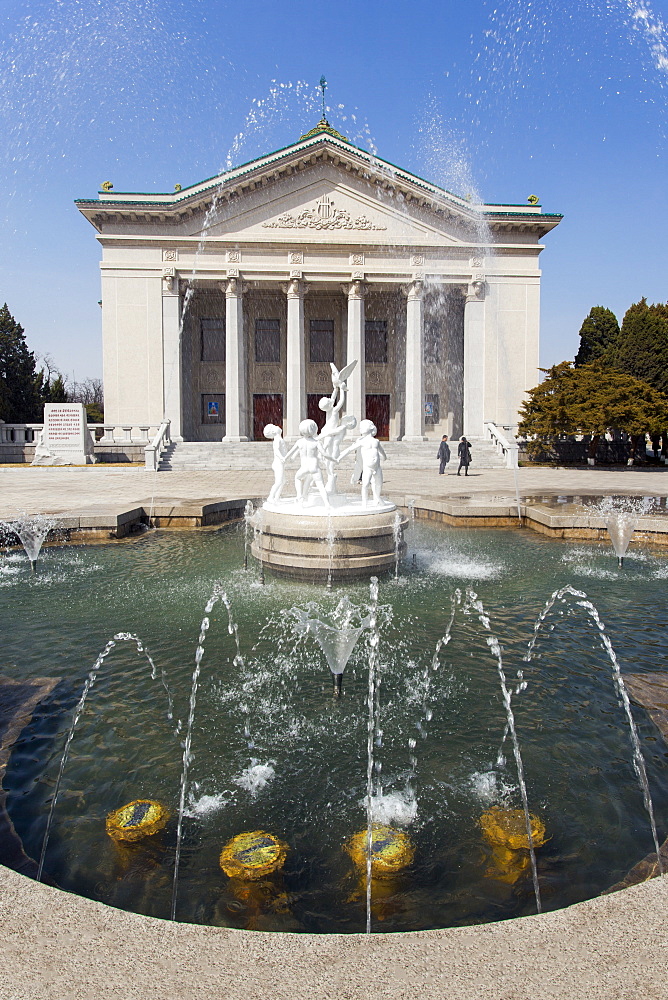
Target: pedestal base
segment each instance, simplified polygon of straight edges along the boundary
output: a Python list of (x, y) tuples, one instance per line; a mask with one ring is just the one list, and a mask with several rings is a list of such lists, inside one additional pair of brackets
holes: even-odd
[(331, 517), (303, 512), (279, 513), (272, 504), (270, 509), (263, 507), (256, 512), (251, 521), (255, 534), (251, 549), (253, 556), (262, 562), (265, 569), (277, 574), (300, 579), (325, 582), (330, 576), (333, 581), (358, 577), (368, 577), (394, 569), (397, 551), (401, 559), (407, 549), (402, 537), (409, 520), (392, 506), (383, 510), (369, 508), (363, 513), (346, 514), (340, 513)]

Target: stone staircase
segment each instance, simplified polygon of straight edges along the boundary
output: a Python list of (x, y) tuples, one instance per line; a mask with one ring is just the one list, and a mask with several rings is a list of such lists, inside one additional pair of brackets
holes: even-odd
[[(237, 470), (250, 471), (270, 469), (272, 460), (272, 443), (260, 441), (239, 443), (207, 442), (173, 442), (162, 454), (158, 471), (216, 471)], [(387, 455), (387, 469), (437, 469), (438, 441), (411, 443), (395, 442), (382, 442)], [(473, 466), (481, 469), (505, 468), (504, 457), (498, 455), (494, 446), (491, 442), (480, 439), (471, 442)], [(451, 443), (452, 458), (449, 467), (457, 466), (457, 441)]]

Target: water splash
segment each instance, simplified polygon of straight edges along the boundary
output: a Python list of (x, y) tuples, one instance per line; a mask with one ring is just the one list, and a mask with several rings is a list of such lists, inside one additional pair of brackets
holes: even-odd
[(233, 778), (233, 782), (241, 788), (249, 793), (252, 799), (257, 798), (258, 794), (272, 781), (275, 776), (274, 762), (263, 764), (254, 759), (248, 767), (239, 775)]

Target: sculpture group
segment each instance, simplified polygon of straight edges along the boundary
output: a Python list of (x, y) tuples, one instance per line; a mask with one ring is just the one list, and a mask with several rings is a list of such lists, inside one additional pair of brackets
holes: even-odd
[(274, 424), (265, 425), (263, 434), (273, 441), (273, 453), (272, 470), (274, 474), (274, 483), (267, 499), (272, 504), (281, 502), (286, 480), (286, 465), (295, 456), (299, 455), (299, 466), (294, 477), (296, 500), (284, 501), (307, 507), (314, 490), (319, 494), (325, 508), (331, 508), (335, 497), (343, 498), (337, 487), (338, 464), (350, 453), (356, 452), (356, 460), (350, 483), (361, 483), (361, 505), (366, 509), (370, 488), (375, 506), (383, 506), (381, 495), (383, 478), (382, 463), (386, 456), (382, 444), (376, 439), (377, 429), (371, 420), (362, 420), (359, 427), (360, 438), (341, 452), (341, 447), (348, 431), (356, 428), (357, 420), (353, 415), (341, 415), (347, 391), (346, 381), (358, 362), (354, 361), (340, 371), (331, 363), (333, 391), (330, 396), (321, 398), (319, 408), (327, 414), (325, 423), (319, 433), (316, 422), (311, 419), (302, 420), (299, 426), (300, 437), (290, 449), (283, 439), (281, 428)]

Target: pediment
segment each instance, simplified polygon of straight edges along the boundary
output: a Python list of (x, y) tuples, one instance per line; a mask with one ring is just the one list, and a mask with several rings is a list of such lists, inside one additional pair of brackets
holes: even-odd
[(344, 169), (321, 163), (307, 166), (297, 175), (270, 181), (260, 188), (243, 193), (220, 205), (214, 222), (205, 229), (203, 216), (198, 223), (194, 218), (188, 226), (189, 235), (200, 237), (246, 240), (262, 242), (294, 242), (297, 235), (300, 242), (365, 243), (388, 244), (393, 243), (459, 245), (471, 241), (471, 221), (458, 216), (455, 209), (447, 218), (422, 206), (408, 204), (403, 194), (387, 185), (383, 187), (350, 176)]

